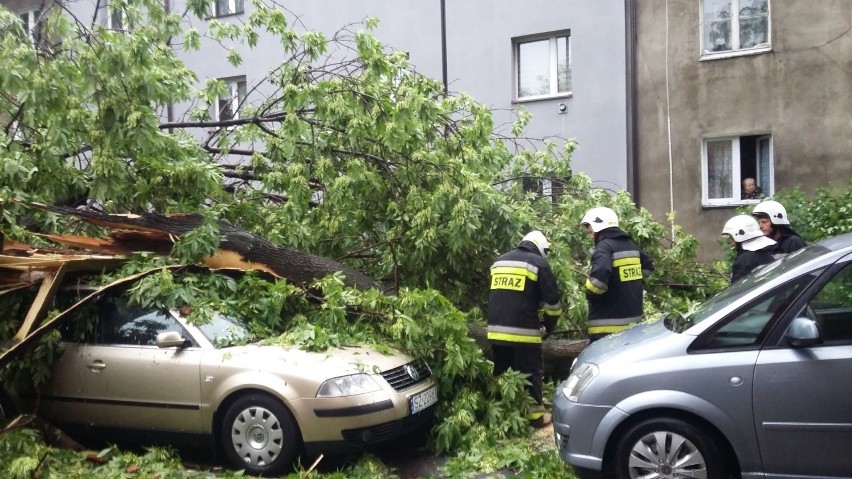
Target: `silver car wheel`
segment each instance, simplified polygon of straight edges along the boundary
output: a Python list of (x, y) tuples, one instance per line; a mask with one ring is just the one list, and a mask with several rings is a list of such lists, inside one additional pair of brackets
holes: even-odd
[(685, 437), (670, 431), (655, 431), (645, 435), (633, 445), (628, 464), (631, 479), (653, 479), (696, 478), (707, 479), (707, 465), (703, 456), (697, 447)]
[(236, 415), (231, 428), (231, 441), (237, 453), (246, 464), (253, 466), (265, 466), (270, 464), (278, 458), (281, 453), (284, 442), (284, 435), (279, 419), (268, 409), (256, 406), (247, 408)]

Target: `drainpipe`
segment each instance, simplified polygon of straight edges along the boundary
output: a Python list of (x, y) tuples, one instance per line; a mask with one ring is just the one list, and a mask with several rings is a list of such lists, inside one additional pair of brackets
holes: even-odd
[(665, 5), (665, 79), (666, 101), (667, 138), (669, 173), (669, 184), (670, 206), (669, 210), (671, 221), (671, 237), (673, 243), (675, 239), (674, 210), (673, 168), (672, 140), (671, 131), (670, 85), (669, 58), (669, 2), (666, 0)]
[[(174, 121), (174, 105), (171, 101), (166, 105), (167, 121), (171, 125)], [(171, 0), (164, 0), (164, 6), (165, 14), (168, 15), (171, 13)], [(167, 45), (171, 50), (172, 46), (172, 41), (171, 36), (167, 41)], [(173, 128), (169, 127), (168, 131), (171, 135), (173, 132)]]
[(625, 34), (626, 102), (626, 145), (627, 189), (637, 206), (640, 201), (640, 193), (636, 177), (637, 161), (636, 108), (636, 6), (635, 0), (625, 0)]
[(446, 30), (446, 15), (445, 0), (440, 0), (441, 30), (441, 40), (442, 62), (442, 75), (444, 90), (444, 94), (448, 95), (448, 85), (447, 62), (447, 53)]

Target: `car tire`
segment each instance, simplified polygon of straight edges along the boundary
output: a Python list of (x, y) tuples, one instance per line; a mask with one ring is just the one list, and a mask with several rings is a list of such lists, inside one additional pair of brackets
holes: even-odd
[(233, 467), (244, 470), (250, 475), (276, 476), (291, 468), (300, 448), (299, 434), (296, 423), (291, 414), (281, 402), (267, 395), (254, 393), (241, 397), (231, 404), (224, 416), (220, 436), (224, 454)]
[(632, 426), (621, 438), (616, 446), (614, 462), (615, 476), (619, 479), (634, 479), (654, 474), (652, 477), (705, 477), (709, 479), (723, 479), (727, 476), (724, 458), (710, 435), (694, 425), (676, 418), (660, 418), (642, 421)]

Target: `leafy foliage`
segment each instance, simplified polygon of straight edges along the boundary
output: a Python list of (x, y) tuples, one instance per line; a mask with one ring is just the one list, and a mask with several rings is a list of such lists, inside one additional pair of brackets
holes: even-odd
[[(291, 28), (291, 18), (274, 4), (256, 0), (243, 24), (206, 19), (209, 2), (191, 0), (186, 16), (168, 12), (155, 0), (115, 3), (133, 26), (125, 31), (111, 30), (56, 8), (45, 18), (40, 41), (29, 42), (13, 14), (0, 9), (0, 200), (5, 200), (2, 229), (7, 238), (44, 245), (41, 233), (104, 234), (98, 228), (26, 209), (7, 200), (19, 199), (120, 213), (201, 213), (203, 226), (177, 240), (170, 259), (145, 254), (132, 257), (119, 276), (170, 263), (190, 263), (213, 252), (220, 243), (218, 221), (227, 221), (286, 246), (344, 261), (392, 287), (396, 295), (348, 289), (338, 274), (309, 285), (296, 285), (248, 274), (238, 278), (206, 273), (173, 274), (168, 269), (142, 279), (132, 291), (136, 302), (170, 307), (191, 306), (190, 321), (206, 322), (215, 310), (250, 317), (252, 330), (266, 341), (320, 350), (343, 344), (393, 345), (425, 359), (435, 372), (442, 396), (430, 444), (435, 452), (458, 451), (459, 463), (449, 469), (513, 467), (559, 471), (552, 456), (531, 455), (516, 440), (529, 432), (524, 376), (512, 372), (492, 379), (492, 365), (468, 335), (468, 323), (483, 323), (489, 266), (497, 255), (515, 246), (525, 231), (541, 228), (555, 245), (550, 259), (561, 287), (566, 312), (558, 328), (584, 335), (587, 310), (582, 286), (592, 243), (577, 221), (588, 207), (610, 205), (622, 217), (622, 225), (656, 261), (657, 273), (648, 280), (647, 313), (687, 308), (725, 284), (721, 272), (694, 263), (696, 241), (674, 226), (674, 234), (633, 203), (629, 195), (594, 189), (589, 178), (570, 169), (574, 140), (559, 144), (522, 137), (529, 114), (521, 109), (509, 133), (496, 131), (489, 109), (463, 94), (447, 95), (440, 83), (415, 73), (402, 52), (389, 52), (370, 32), (377, 20), (368, 19), (360, 31), (343, 30), (332, 36)], [(228, 88), (221, 79), (200, 78), (180, 61), (178, 53), (220, 44), (230, 65), (240, 65), (261, 34), (277, 37), (284, 61), (247, 90), (233, 118), (214, 114)], [(50, 335), (13, 373), (42, 382), (58, 338)], [(10, 476), (49, 471), (38, 447), (7, 463)], [(117, 470), (129, 462), (146, 460), (110, 451)], [(0, 317), (0, 338), (11, 337), (16, 325)], [(170, 453), (156, 459), (171, 465)], [(367, 462), (364, 477), (377, 470)]]
[(845, 190), (839, 185), (818, 188), (810, 198), (798, 188), (794, 188), (778, 192), (773, 199), (782, 203), (785, 207), (791, 220), (791, 226), (809, 243), (831, 236), (852, 232), (852, 181), (850, 181)]

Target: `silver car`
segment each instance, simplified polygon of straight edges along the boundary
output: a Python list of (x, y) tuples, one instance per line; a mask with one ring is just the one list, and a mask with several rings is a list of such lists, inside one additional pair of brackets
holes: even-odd
[(579, 355), (567, 380), (556, 389), (554, 400), (554, 434), (558, 453), (581, 477), (654, 478), (697, 477), (704, 478), (747, 477), (751, 478), (852, 477), (852, 324), (852, 233), (819, 242), (770, 264), (734, 284), (685, 315), (671, 315), (650, 321), (592, 344)]

